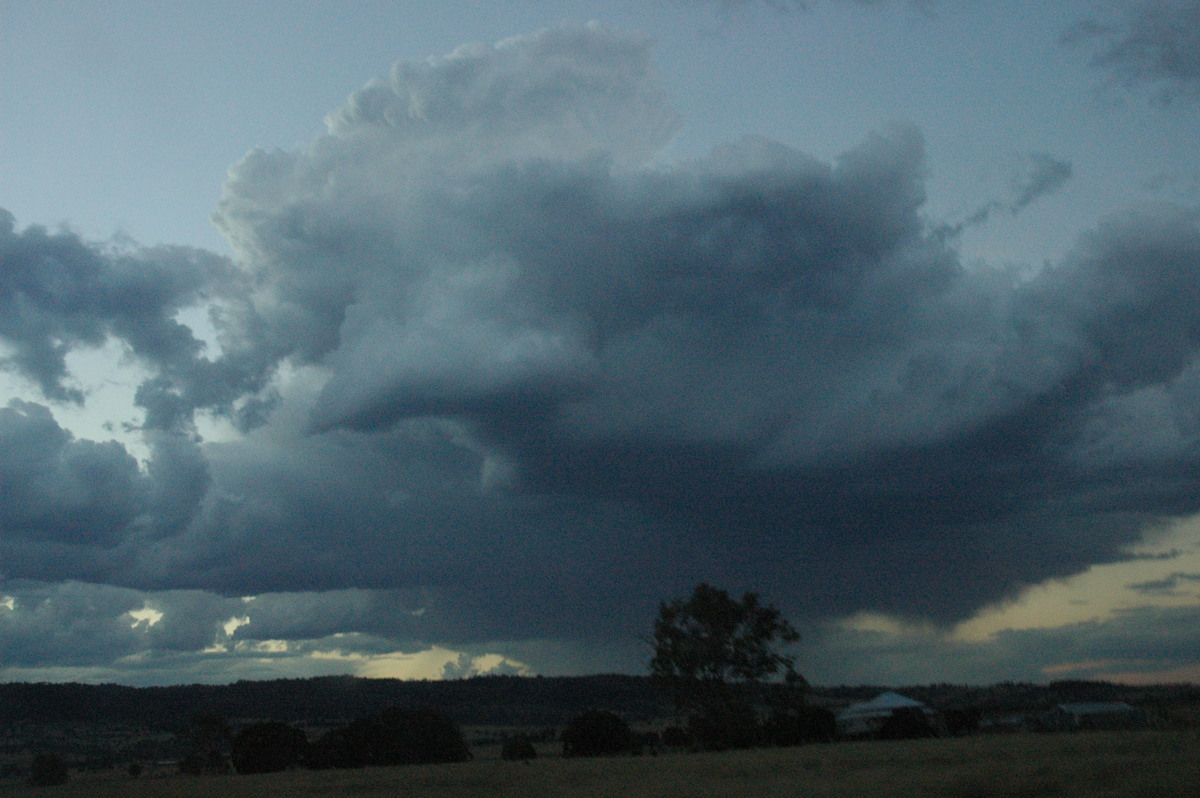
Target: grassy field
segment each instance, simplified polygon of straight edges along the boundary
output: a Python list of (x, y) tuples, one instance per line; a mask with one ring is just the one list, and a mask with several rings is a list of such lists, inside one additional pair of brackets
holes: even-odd
[(400, 796), (426, 798), (578, 796), (582, 798), (686, 798), (804, 796), (919, 796), (957, 798), (1066, 796), (1160, 798), (1200, 795), (1200, 736), (1195, 732), (1143, 732), (992, 736), (924, 741), (851, 743), (715, 754), (677, 754), (654, 757), (573, 760), (544, 758), (527, 764), (482, 759), (457, 765), (211, 777), (139, 777), (78, 774), (62, 787), (34, 788), (15, 783), (0, 784), (0, 797), (32, 795), (90, 798), (129, 797), (262, 798), (320, 796)]

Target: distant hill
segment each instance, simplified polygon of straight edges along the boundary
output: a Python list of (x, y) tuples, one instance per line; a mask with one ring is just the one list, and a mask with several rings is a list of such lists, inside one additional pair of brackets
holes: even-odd
[[(672, 716), (672, 708), (666, 697), (652, 687), (647, 676), (596, 675), (580, 677), (488, 676), (446, 681), (407, 681), (344, 676), (240, 682), (227, 685), (196, 685), (137, 688), (115, 685), (0, 683), (0, 723), (131, 723), (162, 729), (177, 729), (198, 712), (215, 714), (233, 721), (277, 720), (292, 724), (331, 725), (370, 715), (390, 706), (434, 708), (464, 725), (543, 727), (566, 725), (574, 715), (593, 708), (618, 712), (636, 725)], [(865, 686), (815, 687), (810, 692), (811, 702), (834, 709), (892, 689), (939, 709), (974, 708), (985, 714), (1039, 713), (1061, 702), (1120, 700), (1152, 710), (1157, 707), (1200, 706), (1200, 687), (1186, 685), (1137, 687), (1102, 682), (1072, 681), (1039, 685), (1006, 683), (989, 686), (936, 685), (903, 687)]]
[(646, 677), (619, 675), (598, 675), (581, 677), (540, 677), (488, 676), (446, 681), (409, 681), (342, 676), (239, 682), (227, 685), (194, 685), (137, 688), (117, 685), (26, 683), (0, 683), (0, 723), (11, 722), (130, 722), (166, 729), (178, 727), (196, 712), (212, 713), (230, 719), (272, 720), (317, 725), (339, 723), (379, 712), (386, 707), (429, 707), (443, 712), (463, 725), (564, 726), (576, 713), (599, 708), (617, 710), (633, 721), (660, 718), (671, 710), (664, 696), (651, 687)]

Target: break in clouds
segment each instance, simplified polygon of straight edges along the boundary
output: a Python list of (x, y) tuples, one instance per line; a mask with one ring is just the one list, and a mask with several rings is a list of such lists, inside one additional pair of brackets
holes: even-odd
[[(5, 366), (42, 394), (0, 409), (1, 640), (28, 665), (56, 658), (32, 631), (75, 606), (111, 620), (110, 626), (71, 627), (78, 658), (142, 650), (189, 651), (242, 639), (318, 640), (340, 634), (467, 647), (498, 641), (629, 640), (644, 632), (656, 602), (702, 580), (765, 593), (791, 613), (814, 618), (870, 610), (949, 623), (1026, 585), (1118, 559), (1150, 526), (1200, 510), (1200, 327), (1200, 225), (1195, 208), (1144, 206), (1098, 223), (1062, 261), (1035, 267), (962, 262), (952, 229), (924, 215), (926, 160), (919, 130), (886, 127), (827, 163), (779, 142), (748, 136), (691, 162), (669, 163), (661, 156), (678, 123), (651, 71), (648, 40), (591, 25), (556, 29), (396, 67), (327, 116), (327, 133), (300, 150), (253, 151), (232, 167), (214, 218), (238, 254), (233, 262), (197, 250), (94, 246), (72, 235), (0, 220), (0, 324)], [(69, 367), (70, 356), (115, 343), (144, 378), (135, 391), (148, 458), (142, 463), (120, 442), (79, 439), (59, 424), (53, 408), (90, 401)], [(1001, 209), (1037, 214), (1037, 199), (1070, 178), (1070, 165), (1042, 152)], [(200, 417), (225, 419), (238, 434), (204, 442), (195, 427)], [(179, 313), (206, 308), (216, 336), (202, 340)]]

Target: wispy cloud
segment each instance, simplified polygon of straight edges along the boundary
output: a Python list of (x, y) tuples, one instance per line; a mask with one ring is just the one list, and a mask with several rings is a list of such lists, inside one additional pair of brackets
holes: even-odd
[(1110, 73), (1114, 81), (1127, 86), (1154, 86), (1157, 100), (1166, 104), (1179, 99), (1194, 100), (1200, 98), (1200, 3), (1195, 0), (1140, 0), (1131, 3), (1120, 22), (1106, 22), (1093, 19), (1083, 20), (1064, 33), (1062, 42), (1069, 45), (1092, 43), (1096, 48), (1092, 60), (1094, 65)]

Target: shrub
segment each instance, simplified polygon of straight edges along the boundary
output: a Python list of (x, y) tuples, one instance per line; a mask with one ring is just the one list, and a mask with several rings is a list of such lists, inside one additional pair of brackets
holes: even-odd
[(51, 753), (43, 753), (35, 756), (31, 764), (28, 780), (29, 784), (35, 786), (51, 786), (65, 784), (69, 778), (69, 771), (65, 762), (58, 755)]
[(536, 750), (531, 741), (526, 736), (517, 736), (505, 740), (502, 746), (501, 753), (502, 759), (511, 761), (522, 760), (530, 760), (536, 758), (537, 754)]
[(314, 743), (307, 759), (309, 766), (319, 769), (332, 768), (349, 768), (378, 765), (432, 764), (466, 761), (472, 757), (457, 723), (431, 709), (408, 710), (393, 708), (374, 716), (357, 720), (348, 726), (329, 731)]
[(299, 764), (305, 757), (308, 747), (308, 741), (303, 731), (279, 722), (265, 722), (253, 724), (239, 731), (232, 741), (231, 757), (233, 766), (238, 773), (265, 773), (282, 771)]
[(594, 710), (577, 715), (562, 733), (563, 757), (610, 755), (631, 752), (634, 741), (632, 731), (626, 722), (611, 712), (600, 710)]
[(432, 709), (406, 710), (392, 707), (375, 717), (382, 734), (375, 744), (375, 764), (391, 765), (449, 763), (469, 760), (471, 755), (458, 726), (453, 720)]

